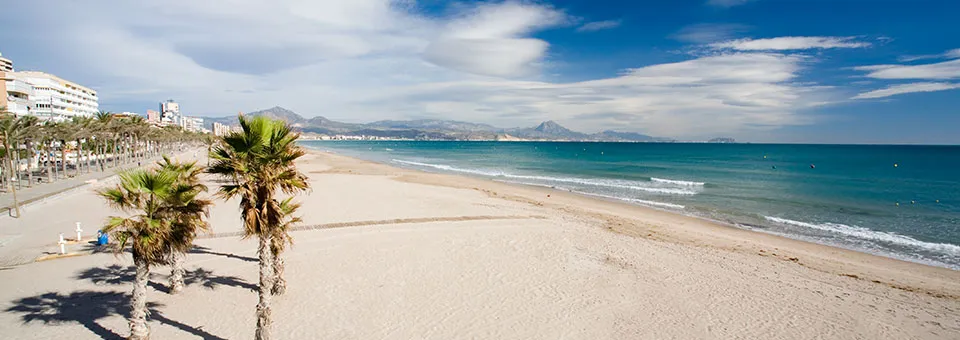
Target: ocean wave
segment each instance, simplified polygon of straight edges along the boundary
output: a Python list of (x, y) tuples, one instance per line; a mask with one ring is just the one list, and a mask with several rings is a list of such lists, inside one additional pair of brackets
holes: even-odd
[(697, 182), (677, 180), (666, 179), (651, 177), (651, 181), (654, 182), (664, 183), (677, 185), (684, 186), (703, 186), (706, 184), (702, 182)]
[(695, 195), (699, 192), (685, 188), (669, 188), (644, 186), (639, 182), (609, 179), (594, 179), (567, 177), (537, 176), (533, 175), (520, 175), (507, 173), (499, 171), (488, 171), (473, 169), (466, 169), (440, 164), (434, 164), (393, 159), (394, 162), (403, 164), (420, 166), (433, 168), (441, 170), (459, 172), (492, 177), (501, 177), (515, 179), (535, 180), (540, 181), (576, 184), (605, 187), (625, 189), (648, 192), (648, 193), (674, 195)]
[(505, 180), (494, 180), (500, 182), (545, 187), (584, 195), (619, 200), (644, 205), (656, 207), (676, 209), (681, 210), (685, 209), (685, 206), (677, 204), (637, 199), (599, 194), (573, 190), (568, 188), (528, 182)]
[(606, 198), (620, 200), (628, 202), (651, 206), (666, 208), (676, 209), (680, 210), (685, 209), (685, 206), (677, 204), (645, 200), (630, 198), (620, 197), (598, 194), (589, 193), (581, 192), (577, 192), (585, 195)]
[(765, 216), (768, 221), (788, 225), (796, 226), (813, 229), (869, 240), (884, 242), (886, 243), (912, 247), (929, 251), (935, 251), (950, 254), (956, 256), (960, 256), (960, 246), (952, 244), (927, 242), (918, 240), (911, 237), (894, 233), (877, 231), (862, 227), (856, 226), (851, 226), (835, 223), (827, 223), (817, 224), (797, 221), (775, 217)]

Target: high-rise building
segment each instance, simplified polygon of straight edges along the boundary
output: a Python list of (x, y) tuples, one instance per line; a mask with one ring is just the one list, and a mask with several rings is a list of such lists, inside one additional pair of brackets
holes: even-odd
[(178, 125), (182, 126), (183, 123), (181, 114), (179, 104), (175, 102), (171, 99), (160, 103), (160, 115), (161, 123), (167, 124)]
[(2, 54), (0, 54), (0, 72), (12, 72), (14, 71), (13, 64), (12, 60), (2, 57)]
[(36, 107), (30, 112), (41, 119), (66, 120), (76, 116), (85, 117), (91, 117), (100, 109), (96, 91), (48, 73), (33, 71), (14, 72), (14, 77), (28, 84), (32, 85), (34, 93), (31, 97)]
[(146, 114), (147, 118), (147, 121), (152, 124), (159, 124), (161, 121), (161, 117), (160, 112), (152, 110), (147, 110)]

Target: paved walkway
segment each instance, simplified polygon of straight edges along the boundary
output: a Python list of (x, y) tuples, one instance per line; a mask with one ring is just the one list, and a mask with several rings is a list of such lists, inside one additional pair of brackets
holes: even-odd
[[(32, 187), (25, 186), (21, 189), (17, 189), (17, 196), (20, 203), (21, 207), (36, 202), (88, 185), (91, 183), (111, 177), (124, 170), (136, 168), (138, 164), (134, 163), (112, 168), (108, 167), (102, 172), (97, 170), (90, 173), (84, 173), (79, 176), (65, 179), (61, 179), (52, 183), (48, 183), (36, 184)], [(12, 217), (13, 199), (12, 194), (7, 187), (4, 192), (0, 193), (0, 219)], [(143, 165), (150, 165), (161, 159), (161, 157), (154, 157), (140, 162)], [(68, 168), (68, 174), (74, 174), (74, 170)], [(43, 175), (41, 180), (46, 181), (47, 177)], [(184, 155), (188, 154), (192, 155), (192, 151), (182, 154)]]
[[(109, 169), (105, 172), (96, 172), (57, 182), (26, 188), (22, 192), (18, 191), (18, 198), (27, 203), (21, 206), (22, 218), (12, 218), (6, 208), (0, 208), (0, 268), (34, 262), (40, 256), (55, 254), (58, 250), (57, 235), (63, 232), (65, 240), (76, 240), (75, 223), (81, 223), (84, 242), (67, 244), (68, 253), (91, 247), (89, 241), (95, 238), (98, 227), (103, 224), (103, 218), (108, 215), (102, 200), (91, 190), (109, 184), (119, 170), (138, 167), (135, 163), (118, 168)], [(4, 194), (0, 196), (0, 206), (13, 203), (11, 195)], [(193, 158), (193, 149), (174, 157), (182, 159)], [(158, 158), (141, 161), (143, 166), (153, 165)], [(84, 214), (80, 212), (105, 210), (103, 214)]]

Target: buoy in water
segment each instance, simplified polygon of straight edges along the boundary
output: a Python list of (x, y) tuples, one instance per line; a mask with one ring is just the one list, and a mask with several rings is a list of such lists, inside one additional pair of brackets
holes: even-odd
[(940, 203), (939, 200), (934, 201), (937, 203)]
[(895, 205), (898, 206), (900, 205), (899, 202), (896, 202)]
[(911, 200), (911, 204), (915, 204), (915, 201), (913, 200)]
[(765, 155), (762, 157), (765, 159), (768, 157)]
[(813, 169), (817, 168), (816, 167), (814, 164), (810, 164), (810, 168)]
[(898, 167), (898, 163), (894, 163), (894, 166), (895, 168)]

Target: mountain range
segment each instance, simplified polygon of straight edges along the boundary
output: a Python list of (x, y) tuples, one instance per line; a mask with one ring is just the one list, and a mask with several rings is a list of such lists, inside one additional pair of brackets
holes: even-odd
[[(525, 128), (499, 128), (491, 125), (449, 120), (422, 119), (418, 120), (385, 120), (362, 124), (338, 122), (319, 116), (308, 119), (290, 110), (278, 106), (268, 109), (247, 113), (246, 116), (264, 116), (282, 120), (301, 130), (304, 134), (366, 136), (418, 139), (467, 140), (549, 140), (596, 141), (659, 142), (670, 142), (675, 140), (668, 138), (660, 138), (632, 132), (620, 132), (609, 130), (593, 134), (587, 134), (570, 130), (553, 121), (545, 121), (535, 127)], [(228, 117), (203, 117), (206, 127), (212, 129), (213, 122), (233, 126), (238, 124), (235, 116)]]

